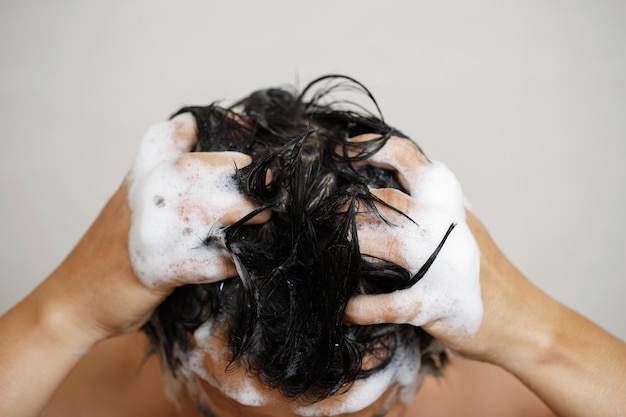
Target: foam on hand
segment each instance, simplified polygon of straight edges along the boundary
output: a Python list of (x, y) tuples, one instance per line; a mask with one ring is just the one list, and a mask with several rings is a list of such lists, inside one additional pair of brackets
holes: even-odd
[[(373, 245), (387, 247), (395, 262), (405, 266), (413, 275), (421, 268), (435, 250), (451, 225), (455, 225), (438, 255), (423, 278), (410, 288), (384, 295), (385, 304), (375, 304), (381, 313), (379, 317), (385, 316), (385, 310), (397, 318), (393, 321), (420, 326), (437, 321), (438, 325), (445, 326), (448, 330), (472, 335), (477, 332), (482, 320), (483, 308), (480, 290), (480, 250), (465, 220), (464, 198), (459, 184), (453, 173), (442, 163), (434, 161), (421, 165), (419, 175), (411, 172), (404, 173), (408, 179), (411, 203), (403, 210), (414, 222), (396, 214), (390, 215), (393, 226), (382, 223), (364, 223), (359, 225), (359, 236), (368, 236)], [(367, 304), (355, 302), (351, 314), (356, 317), (369, 314)]]
[[(128, 178), (129, 190), (129, 204), (132, 215), (129, 237), (129, 253), (134, 270), (141, 281), (149, 287), (172, 284), (210, 282), (232, 276), (234, 268), (222, 243), (222, 220), (236, 208), (253, 210), (253, 208), (240, 193), (234, 179), (236, 161), (241, 161), (248, 156), (232, 152), (208, 153), (189, 153), (195, 142), (195, 122), (191, 114), (183, 114), (170, 121), (152, 127), (145, 136)], [(207, 239), (218, 244), (204, 244)]]
[[(235, 152), (203, 153), (189, 153), (195, 142), (195, 121), (191, 115), (183, 114), (170, 121), (151, 128), (146, 135), (128, 178), (130, 207), (132, 215), (129, 237), (129, 253), (134, 270), (141, 281), (149, 287), (187, 283), (213, 282), (236, 275), (235, 265), (224, 247), (222, 227), (256, 208), (242, 196), (234, 179), (235, 169), (249, 163), (249, 157)], [(404, 211), (415, 223), (401, 216), (392, 217), (393, 226), (383, 223), (359, 223), (359, 234), (373, 233), (380, 237), (373, 244), (387, 247), (401, 258), (401, 264), (415, 274), (438, 246), (451, 223), (456, 225), (427, 274), (412, 288), (385, 295), (388, 304), (380, 308), (401, 312), (399, 321), (419, 326), (436, 321), (453, 330), (474, 334), (482, 321), (482, 303), (480, 295), (478, 247), (466, 223), (461, 189), (454, 175), (443, 164), (436, 162), (421, 165), (419, 171), (399, 170), (404, 177), (413, 203)], [(367, 378), (356, 381), (348, 392), (311, 405), (293, 404), (293, 412), (303, 416), (339, 415), (356, 412), (374, 403), (390, 388), (395, 386), (400, 391), (414, 392), (421, 378), (419, 352), (398, 350), (389, 366)], [(194, 332), (195, 347), (188, 355), (184, 370), (188, 378), (199, 378), (214, 386), (243, 405), (263, 406), (268, 404), (268, 390), (243, 371), (239, 377), (224, 371), (224, 366), (212, 371), (207, 367), (207, 363), (228, 364), (228, 351), (223, 339), (217, 336), (215, 322), (209, 321)], [(371, 159), (390, 164), (383, 149)]]

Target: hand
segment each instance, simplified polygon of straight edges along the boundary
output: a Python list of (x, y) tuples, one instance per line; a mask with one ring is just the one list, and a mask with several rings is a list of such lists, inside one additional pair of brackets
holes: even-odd
[[(232, 260), (223, 248), (205, 247), (202, 240), (211, 232), (219, 235), (221, 226), (232, 224), (256, 207), (240, 194), (232, 178), (236, 166), (241, 167), (251, 163), (250, 156), (232, 152), (208, 153), (188, 153), (196, 142), (196, 127), (194, 118), (189, 114), (182, 114), (167, 122), (154, 126), (146, 134), (126, 183), (121, 186), (74, 250), (36, 294), (44, 299), (43, 305), (52, 304), (46, 314), (61, 313), (65, 322), (76, 324), (95, 334), (96, 339), (133, 330), (141, 326), (160, 302), (177, 286), (188, 283), (212, 282), (231, 277), (236, 274)], [(267, 213), (262, 213), (249, 222), (261, 222), (267, 220)]]
[[(444, 239), (448, 230), (454, 225), (437, 256), (426, 274), (412, 287), (389, 294), (356, 296), (349, 302), (346, 313), (346, 320), (355, 324), (392, 323), (407, 323), (421, 327), (454, 348), (477, 333), (482, 317), (482, 306), (479, 277), (480, 254), (476, 243), (466, 223), (462, 192), (454, 175), (441, 163), (428, 161), (415, 144), (407, 139), (391, 137), (383, 148), (365, 162), (374, 166), (394, 170), (407, 193), (394, 189), (373, 189), (372, 193), (407, 216), (402, 215), (382, 205), (378, 205), (379, 210), (391, 223), (386, 223), (371, 214), (362, 214), (357, 218), (359, 243), (363, 254), (391, 261), (407, 269), (414, 275), (422, 267)], [(373, 135), (362, 135), (352, 140), (361, 141), (372, 139)]]
[[(178, 285), (197, 282), (212, 282), (235, 275), (235, 270), (225, 251), (219, 248), (205, 248), (202, 242), (212, 230), (219, 237), (220, 228), (236, 221), (256, 207), (241, 196), (231, 180), (236, 166), (241, 167), (251, 162), (248, 156), (236, 153), (189, 153), (196, 139), (196, 125), (192, 115), (183, 114), (150, 130), (145, 137), (127, 183), (121, 185), (78, 244), (56, 270), (37, 288), (23, 300), (0, 318), (0, 415), (30, 416), (39, 415), (52, 394), (83, 355), (102, 339), (138, 328), (145, 322), (153, 310)], [(130, 243), (133, 254), (134, 266), (129, 255), (129, 231), (131, 224), (130, 200), (133, 222)], [(262, 222), (268, 219), (268, 213), (261, 213), (248, 222)]]
[[(237, 275), (232, 259), (224, 247), (222, 229), (256, 209), (255, 205), (240, 193), (234, 178), (235, 170), (251, 163), (251, 157), (242, 153), (230, 152), (189, 153), (196, 141), (196, 124), (190, 113), (177, 116), (170, 122), (155, 126), (147, 133), (128, 180), (130, 189), (129, 202), (132, 213), (129, 246), (132, 264), (140, 280), (148, 287), (170, 289), (174, 286), (189, 283), (210, 283)], [(248, 223), (252, 224), (265, 222), (269, 217), (269, 209), (252, 218)]]

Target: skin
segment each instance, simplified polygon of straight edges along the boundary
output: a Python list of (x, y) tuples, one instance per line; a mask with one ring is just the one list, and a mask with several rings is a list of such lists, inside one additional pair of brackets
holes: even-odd
[[(128, 187), (124, 183), (116, 192), (83, 238), (56, 270), (35, 290), (0, 319), (0, 414), (21, 417), (43, 415), (138, 416), (199, 416), (190, 399), (183, 394), (180, 410), (167, 401), (158, 378), (159, 365), (154, 357), (146, 358), (146, 339), (136, 332), (156, 306), (177, 286), (197, 278), (184, 277), (155, 286), (146, 286), (132, 271), (127, 245), (130, 216), (126, 195)], [(451, 416), (460, 414), (449, 399), (458, 397), (462, 415), (551, 415), (523, 384), (560, 416), (626, 416), (624, 378), (626, 374), (626, 345), (584, 318), (545, 295), (521, 274), (499, 250), (484, 227), (472, 214), (468, 213), (467, 222), (481, 250), (481, 283), (484, 317), (477, 333), (470, 335), (451, 328), (440, 318), (424, 324), (425, 329), (464, 355), (480, 362), (456, 359), (448, 374), (448, 379), (436, 384), (428, 379), (407, 415)], [(348, 309), (347, 320), (360, 324), (383, 322), (411, 322), (406, 304), (380, 310), (381, 303), (390, 302), (383, 296), (354, 298)], [(187, 118), (173, 120), (172, 141), (195, 135), (195, 128)], [(383, 196), (391, 205), (410, 204), (410, 196), (395, 193)], [(415, 163), (417, 154), (398, 151), (396, 157), (398, 165)], [(202, 160), (207, 164), (221, 164), (224, 160), (205, 153)], [(499, 408), (494, 397), (507, 398), (511, 401)], [(485, 383), (483, 392), (474, 377), (483, 375)], [(220, 391), (212, 392), (213, 401), (220, 401)], [(241, 415), (236, 404), (229, 415)], [(401, 416), (404, 410), (397, 408), (390, 415)], [(226, 272), (230, 266), (229, 258), (223, 258)], [(267, 221), (262, 215), (252, 221)], [(403, 166), (392, 166), (401, 173)], [(214, 276), (216, 281), (227, 276)], [(239, 163), (245, 164), (245, 154)]]
[[(289, 417), (299, 415), (298, 409), (305, 405), (319, 413), (355, 417), (368, 417), (379, 416), (383, 411), (388, 410), (387, 417), (402, 417), (407, 409), (405, 405), (397, 401), (397, 387), (390, 387), (372, 404), (354, 413), (344, 414), (337, 414), (336, 409), (355, 391), (351, 390), (346, 394), (334, 396), (313, 404), (308, 404), (287, 399), (279, 391), (267, 389), (258, 378), (248, 376), (244, 367), (238, 367), (225, 371), (230, 363), (229, 349), (226, 340), (225, 327), (217, 325), (210, 337), (202, 340), (202, 349), (207, 353), (203, 359), (203, 371), (207, 374), (198, 380), (207, 396), (198, 400), (202, 405), (220, 417), (234, 417), (242, 415), (257, 417)], [(246, 405), (240, 403), (237, 397), (232, 397), (227, 394), (243, 387), (247, 390), (252, 389), (262, 400), (264, 404)]]
[[(236, 271), (231, 259), (224, 254), (214, 262), (221, 266), (215, 270), (222, 271), (209, 277), (180, 276), (158, 285), (145, 285), (133, 272), (128, 252), (128, 236), (130, 225), (130, 211), (127, 200), (127, 185), (125, 181), (112, 197), (85, 235), (64, 261), (47, 279), (22, 301), (0, 318), (0, 415), (31, 416), (39, 414), (63, 380), (82, 357), (100, 341), (138, 329), (166, 296), (178, 285), (197, 282), (215, 282), (232, 276)], [(169, 122), (171, 135), (163, 139), (173, 145), (167, 148), (167, 159), (179, 162), (191, 158), (187, 153), (193, 145), (196, 135), (195, 123), (190, 115), (182, 115)], [(218, 153), (199, 153), (192, 158), (212, 167), (229, 167), (234, 171), (235, 164), (241, 167), (250, 163), (252, 158), (243, 154), (229, 153), (229, 159)], [(243, 201), (222, 214), (217, 224), (228, 225), (254, 209), (252, 203)], [(265, 222), (269, 217), (268, 213), (261, 213), (249, 223)], [(41, 358), (46, 358), (45, 366), (33, 366), (41, 362)], [(192, 203), (194, 195), (188, 197)], [(205, 209), (211, 212), (210, 206)]]
[[(47, 417), (67, 417), (85, 415), (92, 417), (135, 417), (139, 416), (162, 417), (202, 417), (186, 394), (180, 396), (181, 409), (177, 409), (166, 397), (161, 383), (159, 361), (154, 355), (146, 359), (147, 340), (140, 332), (134, 332), (130, 334), (109, 339), (99, 344), (79, 362), (57, 392), (43, 415)], [(409, 410), (400, 404), (386, 416), (435, 417), (474, 417), (497, 416), (501, 417), (532, 416), (541, 417), (554, 415), (535, 395), (510, 374), (495, 366), (454, 356), (442, 379), (427, 377)], [(225, 416), (233, 415), (256, 416), (255, 412), (267, 413), (267, 409), (246, 408), (232, 402), (218, 390), (206, 386), (208, 392)], [(274, 408), (270, 416), (284, 415), (288, 411)]]
[[(465, 221), (465, 212), (461, 188), (453, 174), (440, 163), (429, 161), (412, 141), (392, 136), (380, 151), (367, 160), (367, 164), (394, 171), (404, 191), (388, 188), (370, 190), (373, 194), (402, 212), (418, 224), (413, 224), (393, 210), (380, 204), (376, 207), (390, 223), (382, 221), (379, 217), (365, 211), (356, 218), (359, 225), (358, 235), (361, 252), (378, 258), (390, 260), (414, 273), (418, 271), (450, 225), (456, 225), (425, 277), (408, 289), (375, 297), (359, 297), (349, 305), (348, 320), (365, 318), (372, 314), (370, 303), (376, 306), (375, 322), (400, 322), (435, 330), (431, 327), (444, 328), (447, 334), (474, 333), (482, 317), (482, 307), (479, 280), (479, 264), (480, 254), (475, 240)], [(352, 142), (368, 141), (376, 135), (367, 134), (352, 138)], [(369, 303), (364, 300), (376, 300)]]
[[(481, 294), (484, 306), (484, 316), (477, 334), (469, 334), (452, 328), (443, 317), (424, 324), (422, 327), (434, 336), (466, 357), (494, 364), (511, 373), (540, 397), (558, 416), (587, 416), (591, 415), (618, 416), (626, 414), (626, 403), (619, 399), (626, 398), (626, 386), (623, 382), (626, 375), (626, 344), (608, 333), (577, 313), (557, 302), (532, 284), (500, 251), (484, 226), (472, 213), (467, 212), (467, 222), (481, 250), (480, 268)], [(382, 322), (411, 323), (420, 310), (418, 306), (410, 310), (387, 295), (355, 297), (347, 308), (347, 320), (357, 324), (366, 324)], [(418, 149), (405, 145), (394, 150), (395, 168), (400, 174), (410, 172), (412, 165), (425, 163)], [(401, 193), (394, 193), (385, 199), (392, 205), (410, 205), (411, 196)], [(376, 256), (376, 247), (387, 247), (387, 245), (371, 245), (370, 249)], [(414, 297), (412, 305), (419, 306), (420, 300)], [(406, 181), (414, 180), (405, 176)]]

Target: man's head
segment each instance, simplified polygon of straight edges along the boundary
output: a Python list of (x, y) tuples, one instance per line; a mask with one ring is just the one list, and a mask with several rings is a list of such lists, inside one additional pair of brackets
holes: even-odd
[[(405, 269), (387, 260), (361, 254), (357, 234), (357, 213), (364, 211), (377, 213), (376, 204), (384, 204), (369, 192), (370, 188), (402, 188), (393, 172), (362, 163), (383, 146), (389, 137), (404, 135), (384, 123), (380, 114), (375, 115), (338, 98), (343, 89), (357, 89), (374, 100), (362, 85), (345, 77), (324, 77), (311, 83), (298, 95), (284, 89), (272, 89), (257, 91), (229, 108), (216, 106), (182, 108), (178, 113), (189, 112), (195, 117), (198, 130), (197, 151), (238, 151), (251, 155), (254, 162), (236, 173), (242, 193), (273, 214), (268, 222), (260, 225), (246, 225), (247, 216), (224, 230), (225, 243), (237, 266), (238, 276), (215, 284), (183, 286), (174, 291), (155, 312), (144, 329), (174, 376), (186, 380), (193, 374), (225, 389), (229, 383), (204, 373), (207, 356), (216, 355), (211, 362), (224, 377), (240, 372), (286, 399), (302, 405), (316, 402), (349, 390), (356, 381), (381, 375), (405, 356), (422, 359), (423, 369), (437, 372), (447, 359), (436, 342), (421, 329), (406, 325), (387, 324), (359, 326), (345, 324), (343, 318), (346, 305), (352, 295), (366, 293), (386, 293), (411, 286), (425, 271), (412, 275)], [(351, 142), (351, 138), (366, 133), (378, 134), (377, 138), (366, 142)], [(209, 237), (201, 240), (199, 247), (223, 244)], [(397, 375), (386, 382), (408, 384)]]

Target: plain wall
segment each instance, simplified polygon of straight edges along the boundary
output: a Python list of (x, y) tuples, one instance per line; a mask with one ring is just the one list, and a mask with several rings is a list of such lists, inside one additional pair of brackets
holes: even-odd
[(123, 178), (145, 129), (184, 105), (236, 99), (258, 88), (293, 83), (301, 85), (325, 73), (345, 73), (365, 83), (377, 97), (387, 121), (415, 139), (433, 158), (446, 162), (457, 174), (474, 209), (515, 264), (545, 291), (621, 337), (626, 338), (625, 280), (626, 146), (626, 4), (623, 0), (429, 1), (154, 1), (0, 1), (0, 312), (7, 310), (51, 272), (75, 244)]

